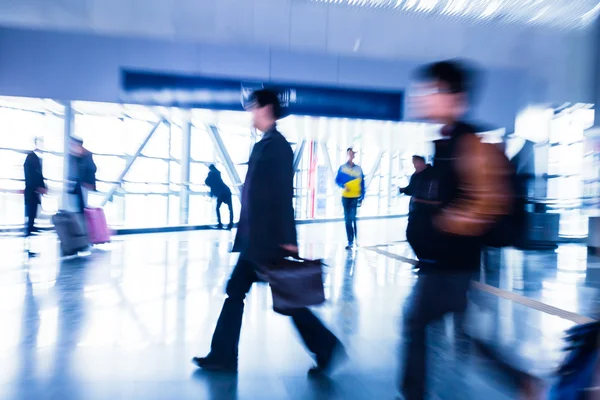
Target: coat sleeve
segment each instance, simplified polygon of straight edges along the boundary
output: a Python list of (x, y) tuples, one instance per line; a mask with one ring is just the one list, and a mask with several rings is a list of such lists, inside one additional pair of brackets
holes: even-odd
[(365, 176), (363, 171), (361, 167), (361, 195), (359, 200), (361, 201), (365, 198), (366, 194), (366, 191)]
[(400, 192), (409, 196), (413, 196), (414, 194), (413, 190), (414, 188), (414, 183), (415, 175), (413, 174), (410, 179), (409, 182), (408, 186), (404, 187), (405, 188), (400, 188)]
[(458, 144), (456, 166), (460, 194), (449, 206), (445, 207), (434, 221), (435, 226), (443, 232), (460, 236), (470, 236), (477, 237), (486, 233), (501, 216), (509, 214), (512, 206), (512, 191), (510, 185), (510, 172), (502, 155), (496, 151), (492, 151), (491, 147), (481, 142), (477, 136), (469, 134), (463, 136)]
[(268, 185), (271, 189), (273, 195), (269, 196), (269, 207), (273, 211), (270, 219), (272, 228), (281, 239), (281, 245), (286, 244), (297, 245), (297, 236), (293, 203), (294, 188), (293, 187), (294, 172), (293, 165), (293, 152), (287, 143), (278, 144), (276, 147), (274, 143), (266, 148), (267, 156), (270, 161), (270, 170), (268, 174)]

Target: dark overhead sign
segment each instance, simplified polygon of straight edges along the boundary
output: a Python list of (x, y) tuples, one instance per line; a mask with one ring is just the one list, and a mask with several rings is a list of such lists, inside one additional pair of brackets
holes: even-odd
[(301, 115), (398, 121), (402, 119), (403, 93), (374, 91), (302, 85), (211, 78), (131, 71), (125, 70), (122, 74), (122, 100), (143, 104), (195, 108), (242, 111), (245, 102), (252, 91), (261, 88), (268, 88), (277, 92), (287, 115)]

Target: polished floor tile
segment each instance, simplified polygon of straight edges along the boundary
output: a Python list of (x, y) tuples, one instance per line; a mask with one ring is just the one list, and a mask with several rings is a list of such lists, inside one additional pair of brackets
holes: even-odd
[[(348, 253), (343, 249), (345, 242), (343, 224), (299, 225), (302, 255), (324, 259), (328, 265), (325, 276), (327, 303), (315, 310), (347, 346), (352, 361), (330, 380), (310, 380), (305, 374), (313, 362), (300, 343), (288, 319), (273, 313), (269, 287), (256, 284), (247, 299), (240, 349), (240, 371), (237, 377), (198, 371), (188, 361), (194, 356), (206, 354), (224, 296), (224, 287), (237, 257), (229, 253), (233, 232), (209, 231), (117, 237), (113, 243), (95, 251), (88, 257), (59, 261), (55, 236), (48, 234), (32, 239), (31, 247), (42, 255), (30, 260), (24, 257), (22, 239), (14, 237), (0, 238), (0, 351), (0, 399), (55, 399), (68, 400), (123, 399), (274, 399), (393, 399), (395, 394), (402, 307), (416, 279), (411, 265), (364, 249)], [(487, 294), (473, 296), (474, 329), (489, 340), (514, 349), (514, 356), (522, 363), (530, 362), (530, 369), (545, 372), (558, 361), (561, 333), (570, 323)], [(559, 302), (572, 310), (588, 313), (597, 299), (597, 277), (587, 280), (595, 261), (586, 261), (585, 272), (579, 262), (558, 254), (537, 254), (508, 262), (509, 276), (499, 267), (496, 279), (504, 290), (519, 290), (519, 283), (538, 299)], [(462, 364), (453, 358), (448, 328), (442, 320), (433, 342), (431, 385), (438, 399), (458, 400), (467, 399), (506, 400), (516, 398), (510, 387), (478, 361)], [(360, 223), (360, 245), (367, 246), (394, 243), (388, 250), (411, 257), (404, 240), (405, 219), (391, 219)], [(531, 282), (540, 279), (560, 286)], [(563, 300), (555, 300), (561, 287)]]

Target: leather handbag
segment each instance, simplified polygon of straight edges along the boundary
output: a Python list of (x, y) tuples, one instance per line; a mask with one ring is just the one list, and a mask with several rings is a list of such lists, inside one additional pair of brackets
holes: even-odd
[(295, 256), (282, 259), (265, 266), (263, 273), (266, 281), (268, 282), (271, 288), (273, 300), (273, 308), (275, 312), (286, 315), (292, 310), (306, 307), (319, 305), (325, 302), (325, 298), (323, 278), (323, 269), (324, 263), (320, 260), (308, 260)]

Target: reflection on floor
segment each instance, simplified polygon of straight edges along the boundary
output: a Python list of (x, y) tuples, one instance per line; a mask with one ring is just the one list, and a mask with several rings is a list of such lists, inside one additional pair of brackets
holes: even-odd
[[(233, 233), (213, 231), (121, 237), (105, 249), (99, 249), (85, 259), (57, 261), (56, 240), (50, 234), (33, 239), (32, 246), (43, 255), (26, 263), (21, 238), (0, 238), (0, 350), (0, 399), (214, 399), (394, 399), (402, 306), (415, 280), (411, 266), (380, 254), (362, 250), (350, 255), (344, 249), (344, 230), (341, 224), (299, 226), (304, 256), (326, 258), (328, 265), (326, 279), (328, 302), (317, 310), (348, 347), (352, 362), (329, 381), (309, 380), (305, 375), (312, 362), (299, 343), (288, 320), (272, 312), (268, 286), (256, 286), (248, 297), (240, 350), (240, 374), (236, 377), (197, 372), (189, 362), (190, 357), (206, 353), (223, 298), (223, 288), (237, 256), (228, 253)], [(562, 249), (558, 253), (532, 254), (506, 256), (507, 269), (491, 267), (488, 278), (508, 290), (519, 290), (544, 301), (590, 315), (598, 300), (597, 261), (589, 261), (582, 270), (582, 258)], [(515, 354), (534, 368), (549, 370), (557, 361), (561, 333), (570, 323), (485, 294), (473, 295), (479, 333), (519, 351)], [(515, 395), (478, 362), (455, 362), (443, 323), (433, 341), (435, 365), (430, 382), (438, 399), (515, 399)], [(370, 246), (404, 240), (405, 221), (399, 219), (363, 222), (360, 227), (361, 245)], [(389, 250), (410, 252), (401, 244)]]

